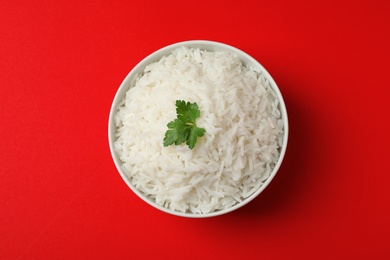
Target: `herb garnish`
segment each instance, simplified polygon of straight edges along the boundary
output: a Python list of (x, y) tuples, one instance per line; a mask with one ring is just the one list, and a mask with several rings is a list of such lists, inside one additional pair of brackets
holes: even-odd
[(197, 127), (196, 123), (196, 119), (200, 117), (200, 112), (198, 106), (196, 102), (192, 103), (181, 100), (176, 100), (176, 108), (177, 118), (167, 124), (168, 128), (165, 134), (164, 140), (164, 146), (168, 146), (174, 144), (179, 145), (185, 142), (191, 150), (195, 145), (198, 137), (202, 137), (206, 131), (202, 128)]

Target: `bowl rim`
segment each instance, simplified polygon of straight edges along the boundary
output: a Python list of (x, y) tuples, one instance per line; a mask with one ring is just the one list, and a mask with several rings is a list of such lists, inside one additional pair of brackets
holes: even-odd
[[(122, 179), (133, 192), (146, 203), (159, 210), (172, 215), (191, 218), (203, 218), (219, 216), (236, 210), (247, 204), (258, 196), (269, 184), (273, 179), (278, 171), (283, 161), (287, 148), (289, 127), (288, 124), (288, 118), (286, 106), (280, 90), (274, 79), (264, 67), (255, 59), (244, 51), (225, 43), (207, 40), (188, 40), (174, 43), (161, 48), (148, 55), (133, 67), (121, 83), (116, 92), (110, 108), (108, 124), (108, 139), (111, 156), (118, 171)], [(172, 210), (159, 205), (150, 199), (131, 184), (129, 179), (122, 169), (121, 165), (122, 163), (114, 149), (114, 145), (116, 129), (114, 118), (116, 112), (119, 104), (128, 90), (135, 76), (143, 71), (146, 66), (151, 63), (159, 60), (165, 55), (171, 54), (173, 50), (182, 46), (197, 48), (212, 51), (227, 51), (231, 53), (235, 53), (242, 62), (258, 68), (263, 75), (269, 80), (270, 85), (277, 95), (279, 102), (279, 107), (284, 125), (283, 134), (283, 139), (278, 160), (269, 176), (263, 183), (258, 190), (247, 198), (229, 208), (223, 210), (215, 211), (208, 213), (185, 213)]]

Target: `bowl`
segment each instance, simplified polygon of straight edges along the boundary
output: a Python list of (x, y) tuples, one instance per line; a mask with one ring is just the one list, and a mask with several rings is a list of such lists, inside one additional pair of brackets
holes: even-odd
[[(281, 93), (277, 85), (271, 76), (263, 66), (259, 62), (243, 51), (230, 45), (214, 41), (198, 40), (180, 42), (166, 46), (152, 53), (136, 65), (125, 78), (119, 87), (113, 100), (109, 116), (108, 129), (108, 138), (111, 155), (117, 169), (122, 179), (127, 185), (137, 196), (150, 205), (159, 210), (177, 216), (193, 218), (202, 218), (219, 216), (236, 210), (244, 206), (258, 196), (270, 183), (278, 171), (281, 165), (287, 148), (288, 132), (288, 121), (286, 107)], [(279, 101), (278, 107), (280, 111), (283, 124), (283, 131), (282, 144), (279, 150), (279, 156), (277, 161), (269, 176), (257, 190), (253, 194), (234, 205), (226, 209), (205, 213), (190, 213), (177, 211), (161, 206), (138, 190), (131, 182), (122, 168), (122, 162), (119, 157), (114, 148), (114, 143), (116, 139), (117, 128), (114, 121), (114, 117), (120, 103), (123, 99), (137, 75), (142, 73), (147, 65), (160, 60), (164, 56), (171, 55), (172, 51), (183, 46), (190, 48), (197, 48), (208, 51), (223, 51), (235, 54), (241, 60), (243, 64), (251, 66), (260, 71), (269, 82), (271, 87), (276, 94)]]

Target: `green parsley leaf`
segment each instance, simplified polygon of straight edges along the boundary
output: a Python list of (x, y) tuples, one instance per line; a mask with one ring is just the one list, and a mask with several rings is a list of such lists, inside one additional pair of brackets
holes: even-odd
[(191, 150), (193, 149), (196, 143), (198, 137), (202, 137), (206, 132), (204, 128), (197, 127), (196, 123), (196, 119), (200, 117), (200, 112), (197, 103), (192, 103), (181, 100), (176, 100), (176, 108), (177, 118), (167, 124), (168, 129), (165, 134), (164, 141), (164, 147), (174, 144), (179, 145), (185, 142)]

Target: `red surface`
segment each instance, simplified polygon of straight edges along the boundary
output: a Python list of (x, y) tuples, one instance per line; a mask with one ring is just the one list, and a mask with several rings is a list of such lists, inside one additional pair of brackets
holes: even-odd
[[(282, 1), (196, 1), (174, 2), (150, 1), (3, 1), (0, 5), (0, 119), (0, 259), (249, 259), (332, 259), (389, 259), (390, 222), (389, 155), (389, 68), (390, 25), (388, 1)], [(133, 194), (120, 177), (110, 156), (107, 138), (107, 124), (110, 105), (118, 87), (127, 74), (143, 57), (164, 46), (178, 41), (201, 39), (220, 41), (242, 49), (260, 61), (274, 77), (284, 96), (290, 118), (290, 140), (284, 163), (274, 180), (260, 196), (244, 208), (223, 216), (207, 219), (189, 219), (172, 216), (148, 206)]]

